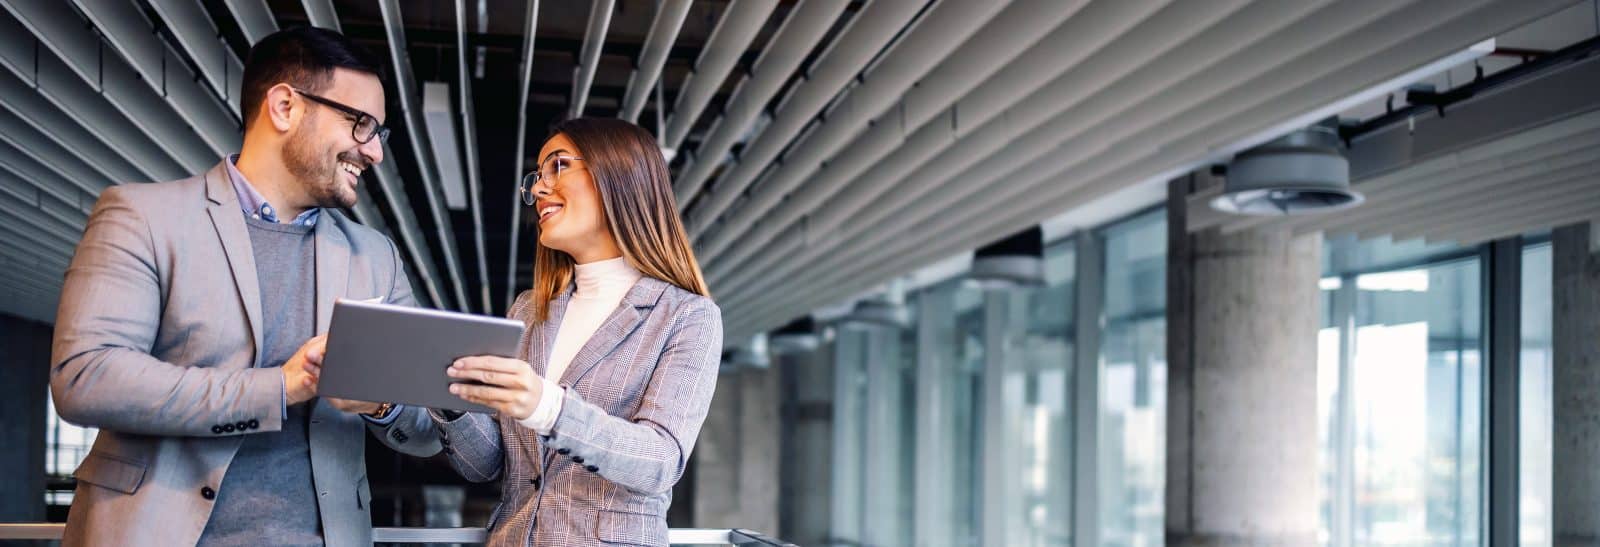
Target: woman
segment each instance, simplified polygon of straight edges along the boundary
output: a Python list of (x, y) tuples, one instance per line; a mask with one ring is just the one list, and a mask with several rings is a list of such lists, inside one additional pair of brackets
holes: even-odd
[(450, 388), (461, 399), (495, 408), (497, 415), (434, 413), (449, 462), (467, 479), (478, 482), (504, 477), (502, 500), (490, 520), (490, 545), (668, 544), (666, 511), (709, 407), (716, 379), (722, 335), (720, 310), (711, 300), (676, 210), (666, 165), (653, 138), (641, 128), (619, 120), (582, 118), (559, 123), (539, 153), (540, 167), (522, 180), (522, 198), (539, 215), (533, 288), (519, 296), (509, 314), (529, 324), (516, 358), (485, 356), (463, 358), (450, 365), (449, 376), (473, 382)]

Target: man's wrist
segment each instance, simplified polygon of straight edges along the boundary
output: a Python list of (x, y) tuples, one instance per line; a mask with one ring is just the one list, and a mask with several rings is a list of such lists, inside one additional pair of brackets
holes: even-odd
[(366, 416), (375, 420), (382, 420), (387, 417), (392, 413), (395, 405), (391, 403), (380, 403), (377, 408), (369, 412), (362, 413)]

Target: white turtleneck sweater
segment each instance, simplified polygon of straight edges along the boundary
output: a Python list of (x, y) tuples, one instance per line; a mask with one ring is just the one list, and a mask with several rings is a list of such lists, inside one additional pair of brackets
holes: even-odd
[(518, 423), (548, 436), (560, 414), (564, 393), (563, 388), (557, 383), (575, 356), (604, 322), (614, 311), (642, 274), (626, 262), (625, 257), (575, 265), (575, 291), (565, 310), (542, 380), (544, 384), (543, 394), (532, 414)]

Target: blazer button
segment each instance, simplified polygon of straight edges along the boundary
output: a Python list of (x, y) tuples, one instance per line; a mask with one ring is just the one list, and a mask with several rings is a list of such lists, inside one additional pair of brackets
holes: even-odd
[(250, 419), (247, 423), (248, 429), (259, 429), (259, 424), (258, 420), (254, 419)]
[(206, 500), (214, 500), (216, 495), (215, 490), (208, 486), (203, 486), (200, 491), (202, 497)]
[(586, 470), (590, 472), (598, 472), (599, 468), (598, 467), (593, 465), (590, 465), (585, 467)]
[(235, 427), (234, 424), (224, 424), (221, 429), (225, 432), (230, 433), (235, 431)]
[(557, 450), (557, 453), (561, 455), (566, 455), (570, 454), (571, 450), (567, 448), (562, 448)]
[(248, 422), (244, 421), (240, 421), (235, 424), (236, 430), (241, 431), (246, 431), (250, 428)]
[(580, 456), (573, 456), (572, 461), (578, 464), (582, 464), (584, 463), (584, 459)]
[(539, 490), (541, 486), (540, 478), (536, 477), (530, 479), (530, 483), (535, 490)]
[(213, 425), (210, 430), (215, 434), (221, 434), (225, 431), (221, 425)]

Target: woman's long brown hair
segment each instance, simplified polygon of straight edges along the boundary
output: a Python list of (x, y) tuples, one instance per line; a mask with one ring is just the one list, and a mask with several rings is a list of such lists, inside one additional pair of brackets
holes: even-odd
[[(608, 228), (628, 263), (644, 275), (665, 281), (687, 291), (704, 296), (710, 295), (677, 210), (667, 165), (654, 138), (645, 130), (629, 122), (607, 118), (575, 118), (558, 123), (551, 129), (550, 135), (564, 134), (572, 141), (596, 185), (602, 201)], [(549, 318), (549, 302), (565, 291), (573, 279), (575, 262), (569, 254), (538, 244), (536, 239), (532, 303), (535, 316), (541, 323)]]

